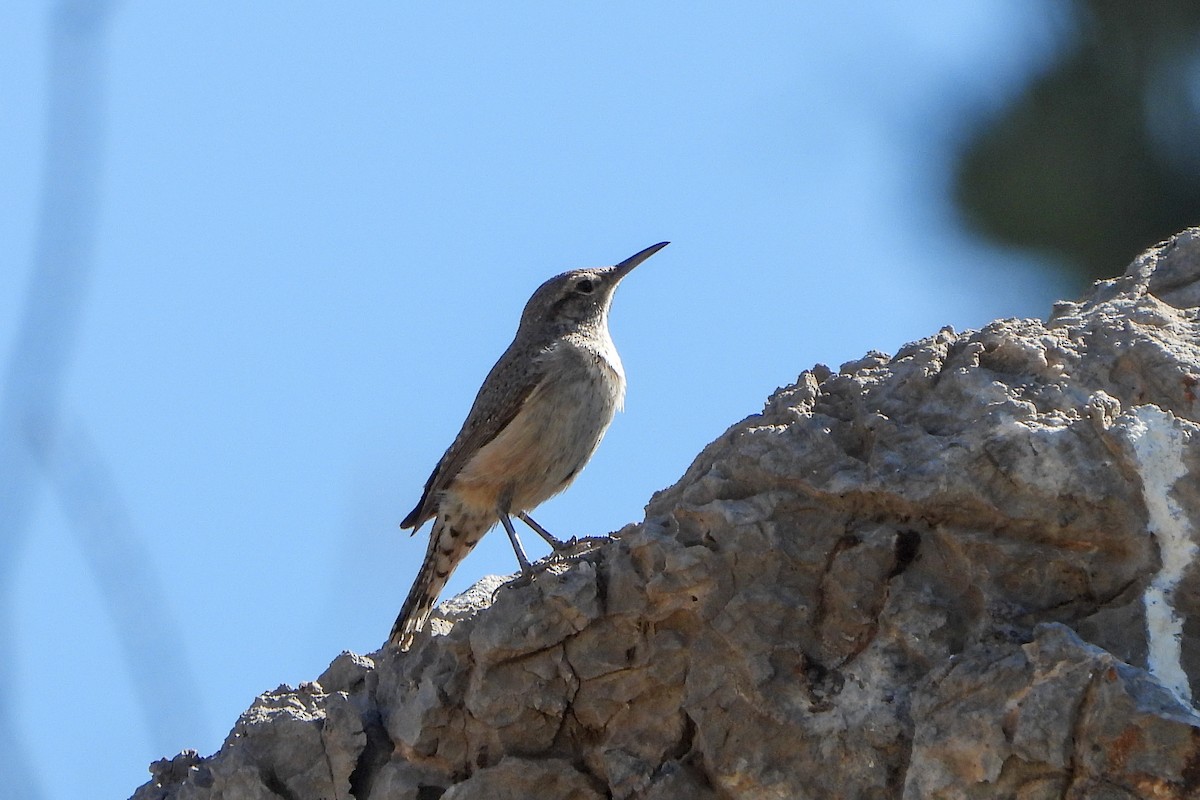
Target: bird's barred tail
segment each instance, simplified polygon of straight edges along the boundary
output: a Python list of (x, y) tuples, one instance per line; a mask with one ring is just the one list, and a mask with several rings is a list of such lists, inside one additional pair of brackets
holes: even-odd
[(387, 645), (404, 650), (409, 648), (416, 633), (425, 625), (438, 597), (458, 563), (462, 561), (490, 526), (480, 528), (480, 524), (461, 524), (467, 520), (455, 520), (455, 525), (440, 517), (435, 522), (431, 532), (427, 551), (417, 576), (393, 626)]

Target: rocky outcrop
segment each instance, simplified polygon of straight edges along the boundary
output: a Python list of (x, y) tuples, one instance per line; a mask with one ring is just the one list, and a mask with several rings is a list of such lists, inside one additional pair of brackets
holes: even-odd
[(700, 798), (1180, 798), (1200, 796), (1200, 719), (1191, 702), (1200, 688), (1200, 572), (1196, 555), (1200, 504), (1200, 229), (1187, 231), (1140, 257), (1121, 278), (1099, 284), (1087, 301), (1057, 305), (1050, 320), (1001, 320), (975, 332), (944, 330), (891, 356), (876, 352), (834, 371), (819, 365), (770, 397), (762, 413), (742, 420), (704, 450), (677, 484), (653, 497), (643, 523), (623, 528), (610, 542), (519, 587), (483, 586), (447, 605), (409, 653), (341, 654), (315, 683), (264, 693), (239, 720), (221, 751), (206, 759), (189, 752), (158, 764), (135, 798), (437, 798)]

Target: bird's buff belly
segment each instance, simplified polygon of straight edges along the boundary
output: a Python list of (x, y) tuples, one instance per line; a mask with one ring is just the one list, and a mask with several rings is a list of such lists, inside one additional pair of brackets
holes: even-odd
[(514, 419), (470, 460), (448, 488), (462, 503), (480, 510), (495, 511), (503, 505), (511, 513), (530, 510), (565, 488), (594, 452), (613, 417), (620, 394), (615, 379), (599, 366), (586, 380), (550, 380), (532, 392)]

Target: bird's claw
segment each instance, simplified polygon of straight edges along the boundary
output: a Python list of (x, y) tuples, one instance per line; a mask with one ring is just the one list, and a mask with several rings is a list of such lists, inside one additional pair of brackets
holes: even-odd
[(531, 564), (523, 564), (520, 574), (497, 587), (492, 594), (493, 602), (502, 588), (520, 588), (532, 585), (535, 577), (549, 570), (569, 563), (591, 552), (610, 539), (605, 536), (593, 536), (591, 537), (573, 537), (569, 540), (562, 542), (562, 548), (555, 548), (553, 552), (546, 557)]
[(555, 554), (565, 550), (569, 550), (575, 547), (578, 542), (578, 537), (573, 536), (569, 539), (565, 540), (556, 540), (551, 546)]

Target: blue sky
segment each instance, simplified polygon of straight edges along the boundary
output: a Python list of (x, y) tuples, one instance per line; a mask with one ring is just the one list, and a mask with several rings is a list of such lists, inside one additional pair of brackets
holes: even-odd
[[(377, 2), (321, 7), (289, 3), (117, 4), (106, 36), (98, 221), (83, 315), (61, 395), (62, 424), (95, 443), (144, 549), (132, 574), (152, 574), (162, 590), (154, 612), (172, 619), (185, 666), (167, 723), (149, 726), (104, 596), (54, 491), (39, 479), (34, 512), (3, 600), (16, 623), (14, 675), (7, 677), (19, 736), (46, 798), (125, 796), (146, 779), (148, 761), (190, 746), (211, 753), (259, 691), (316, 677), (340, 650), (373, 651), (385, 638), (425, 547), (396, 528), (464, 417), (482, 378), (512, 337), (523, 302), (546, 277), (568, 268), (611, 264), (661, 239), (674, 242), (623, 282), (610, 325), (630, 379), (625, 411), (575, 485), (535, 515), (557, 535), (600, 534), (639, 520), (651, 493), (674, 482), (702, 447), (815, 362), (836, 366), (872, 348), (890, 352), (945, 325), (974, 328), (1000, 316), (1045, 316), (1053, 299), (1078, 292), (1023, 253), (994, 249), (965, 232), (949, 203), (950, 155), (964, 135), (1051, 62), (1067, 36), (1060, 5), (1031, 2), (930, 2), (904, 8), (878, 0), (856, 4), (514, 4), (502, 8), (448, 3), (424, 10)], [(44, 153), (48, 3), (14, 0), (0, 8), (0, 358), (10, 353), (31, 267)], [(449, 592), (516, 565), (504, 535), (493, 531), (453, 577)]]

